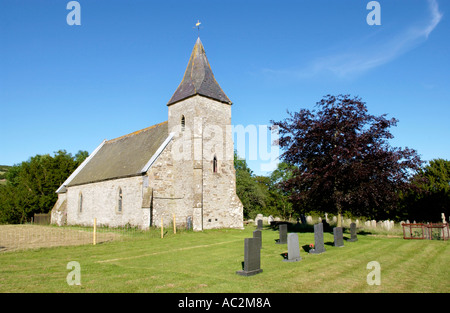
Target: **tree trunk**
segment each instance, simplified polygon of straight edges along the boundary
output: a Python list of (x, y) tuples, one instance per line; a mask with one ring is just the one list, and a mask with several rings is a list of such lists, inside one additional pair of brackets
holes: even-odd
[(340, 203), (337, 203), (337, 209), (338, 215), (337, 220), (338, 218), (337, 223), (337, 227), (342, 227), (342, 214), (341, 216), (342, 211)]

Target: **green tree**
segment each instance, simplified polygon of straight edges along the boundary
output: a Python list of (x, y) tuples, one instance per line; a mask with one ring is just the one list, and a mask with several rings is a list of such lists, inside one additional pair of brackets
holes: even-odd
[(403, 208), (403, 214), (400, 218), (421, 221), (429, 221), (440, 222), (442, 213), (446, 215), (447, 221), (450, 214), (450, 160), (438, 159), (430, 160), (427, 165), (412, 178), (412, 183), (415, 188), (411, 188), (408, 192), (404, 193), (401, 201)]
[(285, 162), (280, 162), (275, 170), (271, 173), (270, 178), (270, 190), (272, 197), (273, 205), (276, 206), (278, 212), (282, 217), (287, 218), (291, 218), (295, 211), (294, 205), (290, 199), (291, 197), (291, 191), (283, 189), (282, 187), (284, 183), (293, 177), (295, 166)]
[(88, 153), (84, 151), (80, 151), (74, 156), (64, 150), (58, 150), (52, 157), (49, 154), (32, 156), (28, 161), (15, 165), (9, 169), (6, 175), (7, 182), (5, 186), (0, 186), (0, 223), (22, 223), (28, 220), (36, 213), (45, 213), (49, 212), (57, 199), (56, 190), (67, 178), (83, 161), (87, 157)]
[(266, 203), (267, 199), (266, 194), (261, 186), (257, 181), (254, 176), (252, 170), (248, 166), (245, 159), (240, 159), (236, 152), (234, 154), (234, 164), (236, 172), (236, 192), (242, 203), (244, 207), (244, 218), (255, 218), (258, 213), (264, 214), (266, 207)]
[(247, 218), (253, 218), (260, 213), (266, 216), (270, 215), (277, 216), (287, 219), (291, 217), (294, 212), (292, 203), (289, 198), (289, 193), (280, 188), (280, 183), (291, 177), (293, 167), (285, 162), (279, 163), (277, 169), (272, 172), (270, 176), (260, 176), (254, 175), (252, 171), (248, 166), (245, 160), (240, 159), (235, 151), (236, 186), (236, 191), (244, 207), (244, 216)]

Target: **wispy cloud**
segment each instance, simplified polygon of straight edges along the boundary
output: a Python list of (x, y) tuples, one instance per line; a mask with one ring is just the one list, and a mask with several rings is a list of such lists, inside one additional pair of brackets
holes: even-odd
[(389, 40), (385, 40), (381, 43), (377, 40), (372, 40), (372, 44), (366, 44), (362, 45), (357, 43), (351, 46), (347, 45), (346, 50), (341, 50), (331, 55), (319, 57), (311, 61), (309, 65), (301, 69), (288, 69), (282, 70), (264, 69), (263, 72), (267, 74), (276, 75), (282, 74), (300, 78), (305, 78), (312, 77), (326, 73), (331, 73), (340, 78), (348, 78), (362, 73), (387, 63), (393, 60), (427, 40), (429, 36), (439, 23), (443, 15), (439, 10), (437, 0), (428, 0), (429, 17), (420, 25), (414, 24), (391, 36)]

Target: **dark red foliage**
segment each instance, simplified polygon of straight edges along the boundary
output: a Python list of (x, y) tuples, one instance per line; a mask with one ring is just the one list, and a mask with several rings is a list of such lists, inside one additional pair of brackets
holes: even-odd
[(386, 114), (379, 116), (370, 115), (364, 102), (358, 97), (351, 98), (347, 95), (327, 96), (317, 103), (318, 111), (303, 109), (295, 113), (288, 112), (290, 117), (278, 122), (270, 121), (273, 125), (279, 127), (280, 135), (279, 143), (284, 152), (281, 156), (283, 160), (297, 167), (292, 178), (286, 181), (282, 187), (291, 192), (293, 201), (316, 210), (331, 212), (351, 211), (353, 214), (371, 216), (380, 215), (380, 210), (392, 210), (397, 202), (398, 191), (409, 187), (408, 178), (421, 167), (422, 162), (414, 149), (403, 149), (390, 147), (388, 140), (394, 137), (388, 130), (398, 122), (395, 118), (387, 119)]

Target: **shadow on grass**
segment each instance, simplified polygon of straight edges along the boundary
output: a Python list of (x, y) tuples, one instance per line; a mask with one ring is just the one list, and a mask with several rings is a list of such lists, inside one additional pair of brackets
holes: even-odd
[[(296, 223), (292, 223), (285, 221), (270, 222), (272, 223), (269, 225), (265, 225), (262, 229), (270, 229), (274, 231), (278, 231), (280, 224), (287, 224), (287, 232), (306, 233), (314, 233), (314, 225), (308, 224), (303, 224), (298, 222)], [(322, 221), (324, 233), (328, 233), (333, 235), (333, 228), (336, 226), (332, 226), (326, 222)], [(359, 235), (369, 235), (374, 234), (370, 231), (364, 230), (358, 230), (357, 233)], [(350, 227), (343, 227), (343, 233), (350, 233)], [(346, 237), (343, 238), (346, 239)]]
[(302, 248), (306, 253), (309, 253), (310, 250), (313, 249), (310, 245), (306, 244), (307, 245), (303, 245)]
[[(271, 225), (267, 225), (263, 228), (270, 229), (271, 229), (275, 231), (278, 231), (279, 227), (279, 225), (284, 224), (288, 225), (287, 226), (287, 231), (289, 232), (304, 233), (314, 233), (314, 225), (308, 224), (303, 224), (298, 222), (296, 223), (292, 223), (284, 221), (279, 221), (275, 222), (271, 222)], [(323, 230), (324, 232), (333, 233), (333, 228), (329, 224), (324, 221), (322, 222), (323, 226)]]

